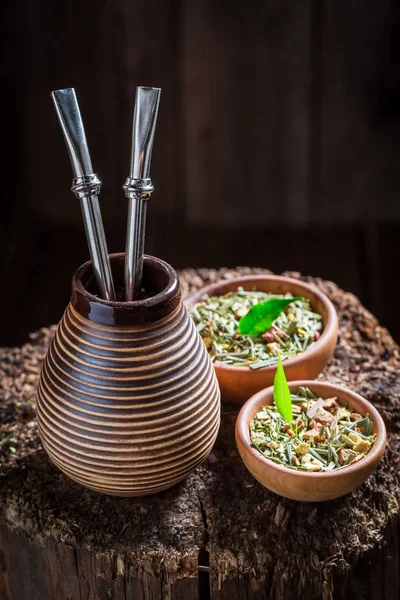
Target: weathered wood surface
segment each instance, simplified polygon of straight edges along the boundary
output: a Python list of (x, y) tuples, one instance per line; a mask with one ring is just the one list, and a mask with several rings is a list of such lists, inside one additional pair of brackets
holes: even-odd
[[(356, 298), (328, 282), (313, 280), (316, 285), (328, 293), (338, 309), (340, 318), (340, 337), (334, 358), (321, 377), (333, 382), (342, 382), (365, 396), (378, 407), (388, 427), (389, 440), (384, 459), (374, 475), (354, 494), (330, 503), (304, 504), (282, 499), (262, 488), (246, 471), (235, 448), (233, 433), (236, 410), (223, 406), (223, 423), (218, 440), (209, 459), (183, 483), (160, 495), (139, 499), (105, 497), (81, 488), (53, 467), (39, 444), (34, 413), (34, 390), (38, 369), (49, 340), (50, 330), (41, 330), (25, 347), (0, 351), (2, 402), (0, 407), (1, 441), (13, 432), (14, 438), (1, 446), (1, 472), (0, 600), (73, 600), (113, 598), (119, 600), (204, 600), (319, 599), (396, 600), (399, 596), (400, 534), (398, 504), (400, 453), (400, 372), (399, 349), (390, 336), (360, 304)], [(184, 294), (219, 277), (232, 277), (241, 271), (185, 270), (180, 277)]]

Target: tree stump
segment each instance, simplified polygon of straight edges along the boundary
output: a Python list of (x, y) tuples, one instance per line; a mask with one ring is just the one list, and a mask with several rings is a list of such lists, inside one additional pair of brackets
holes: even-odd
[[(0, 529), (0, 600), (82, 600), (86, 599), (145, 600), (199, 600), (207, 598), (237, 600), (334, 598), (387, 600), (400, 598), (399, 556), (400, 382), (399, 349), (388, 333), (352, 294), (343, 292), (335, 284), (317, 279), (304, 278), (327, 293), (337, 308), (340, 319), (340, 335), (334, 358), (319, 378), (346, 385), (365, 396), (380, 410), (388, 428), (388, 446), (383, 460), (375, 473), (357, 492), (338, 500), (320, 504), (299, 503), (278, 497), (258, 484), (243, 466), (234, 443), (234, 425), (237, 409), (223, 404), (221, 432), (209, 459), (182, 483), (161, 494), (143, 498), (119, 498), (103, 496), (83, 488), (71, 481), (52, 465), (41, 447), (35, 420), (35, 387), (40, 367), (53, 329), (42, 329), (22, 348), (0, 349), (1, 388), (0, 423), (1, 524)], [(183, 295), (221, 277), (230, 278), (250, 271), (265, 272), (261, 269), (186, 270), (181, 273)]]

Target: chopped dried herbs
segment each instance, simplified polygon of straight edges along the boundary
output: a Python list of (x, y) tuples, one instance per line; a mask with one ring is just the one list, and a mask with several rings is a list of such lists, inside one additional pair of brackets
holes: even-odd
[(311, 472), (327, 472), (340, 469), (359, 461), (369, 452), (376, 439), (376, 434), (372, 434), (372, 422), (368, 414), (363, 417), (339, 403), (336, 397), (323, 400), (314, 395), (308, 388), (299, 388), (298, 394), (291, 394), (293, 418), (290, 424), (280, 415), (275, 405), (264, 406), (250, 423), (251, 443), (262, 455), (274, 462), (295, 470)]
[[(196, 304), (189, 310), (213, 362), (218, 364), (257, 369), (278, 364), (278, 353), (283, 361), (295, 356), (311, 347), (320, 336), (323, 326), (323, 320), (321, 315), (313, 311), (309, 300), (304, 298), (294, 298), (291, 294), (275, 295), (259, 291), (245, 291), (240, 286), (237, 291), (221, 296), (205, 297), (204, 301)], [(239, 333), (239, 322), (253, 307), (273, 299), (292, 299), (291, 303), (282, 310), (269, 329), (256, 336)]]

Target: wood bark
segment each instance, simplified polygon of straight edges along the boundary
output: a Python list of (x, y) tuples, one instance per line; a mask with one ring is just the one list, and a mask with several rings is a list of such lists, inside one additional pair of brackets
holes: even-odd
[[(0, 600), (104, 599), (133, 600), (201, 600), (322, 599), (393, 600), (399, 597), (400, 531), (398, 505), (400, 453), (400, 414), (399, 349), (388, 333), (352, 294), (345, 293), (333, 283), (305, 278), (329, 294), (340, 316), (340, 336), (334, 357), (320, 378), (349, 386), (375, 404), (385, 420), (389, 436), (387, 451), (375, 474), (353, 494), (332, 502), (317, 504), (298, 503), (278, 497), (258, 484), (245, 469), (236, 450), (233, 433), (237, 410), (226, 405), (222, 407), (222, 424), (218, 440), (208, 460), (181, 484), (159, 495), (138, 499), (106, 497), (87, 490), (68, 479), (52, 465), (41, 447), (36, 430), (34, 392), (38, 371), (53, 329), (40, 330), (23, 348), (0, 349), (2, 401), (0, 407), (1, 436), (0, 487), (1, 520), (0, 537)], [(233, 277), (251, 269), (187, 270), (180, 275), (184, 294), (220, 277)]]

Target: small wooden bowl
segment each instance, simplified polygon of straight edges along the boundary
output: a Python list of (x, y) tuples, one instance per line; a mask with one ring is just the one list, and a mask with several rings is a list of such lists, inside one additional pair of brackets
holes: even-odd
[(237, 417), (235, 434), (237, 446), (242, 459), (249, 472), (266, 488), (284, 497), (298, 501), (317, 502), (336, 499), (355, 490), (372, 474), (383, 455), (387, 438), (385, 425), (381, 416), (371, 403), (359, 395), (345, 388), (326, 383), (305, 380), (290, 382), (289, 387), (293, 393), (301, 386), (308, 387), (317, 395), (323, 398), (337, 397), (339, 402), (351, 408), (356, 412), (364, 416), (368, 413), (373, 423), (373, 433), (377, 433), (377, 438), (369, 453), (359, 462), (337, 471), (329, 472), (318, 472), (310, 473), (292, 470), (277, 464), (266, 458), (251, 445), (249, 429), (250, 423), (262, 406), (273, 404), (273, 387), (260, 391), (247, 401)]
[[(203, 299), (205, 294), (212, 296), (223, 295), (232, 291), (236, 291), (239, 286), (246, 290), (251, 290), (255, 287), (260, 291), (277, 294), (283, 294), (290, 293), (294, 296), (302, 296), (309, 299), (314, 310), (323, 316), (324, 328), (320, 338), (311, 348), (293, 358), (283, 361), (287, 380), (306, 379), (313, 379), (317, 377), (333, 354), (338, 332), (338, 320), (335, 308), (326, 295), (315, 288), (299, 280), (287, 277), (272, 275), (252, 275), (231, 280), (221, 281), (204, 287), (186, 299), (185, 304), (189, 308)], [(273, 384), (276, 367), (271, 366), (256, 370), (246, 367), (213, 364), (215, 369), (223, 400), (234, 403), (241, 404), (258, 391)]]

